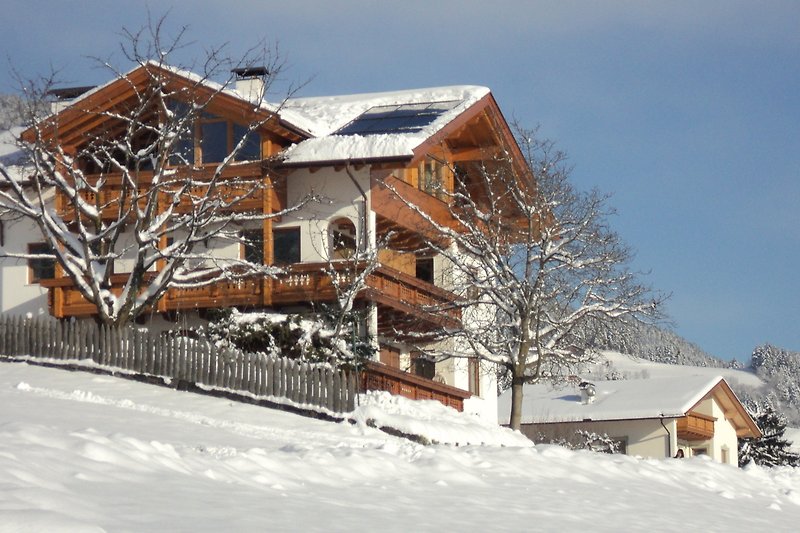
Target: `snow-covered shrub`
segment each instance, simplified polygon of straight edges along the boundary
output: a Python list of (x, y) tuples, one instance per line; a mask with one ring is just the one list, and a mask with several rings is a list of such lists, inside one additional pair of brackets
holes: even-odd
[(235, 309), (222, 309), (215, 313), (206, 327), (202, 330), (202, 334), (218, 347), (232, 347), (247, 352), (286, 357), (311, 362), (344, 363), (355, 363), (365, 357), (357, 342), (354, 349), (353, 343), (345, 339), (335, 337), (324, 316), (310, 315), (286, 314), (271, 312), (253, 312), (243, 313)]
[(601, 434), (594, 432), (577, 429), (576, 434), (580, 441), (578, 448), (586, 449), (592, 451), (611, 454), (619, 452), (619, 442), (610, 437), (606, 433)]
[(548, 437), (540, 432), (534, 442), (556, 445), (568, 448), (572, 450), (588, 450), (596, 452), (612, 454), (620, 452), (620, 443), (605, 433), (601, 434), (587, 430), (577, 429), (572, 437), (567, 437), (562, 436), (556, 437)]

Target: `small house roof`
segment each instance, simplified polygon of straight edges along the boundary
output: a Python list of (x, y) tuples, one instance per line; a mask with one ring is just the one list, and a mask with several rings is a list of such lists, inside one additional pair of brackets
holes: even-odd
[[(754, 422), (744, 409), (738, 399), (722, 377), (694, 376), (675, 377), (633, 380), (600, 381), (595, 382), (594, 402), (583, 404), (577, 386), (571, 385), (556, 388), (548, 384), (524, 385), (522, 420), (523, 424), (669, 418), (679, 418), (685, 416), (707, 397), (714, 396), (736, 427), (738, 432), (756, 435), (760, 434)], [(500, 422), (509, 420), (511, 404), (511, 390), (506, 390), (498, 400), (499, 418)]]

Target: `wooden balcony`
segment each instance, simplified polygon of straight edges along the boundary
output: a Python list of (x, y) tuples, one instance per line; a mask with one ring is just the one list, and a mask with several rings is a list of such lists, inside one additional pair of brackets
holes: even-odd
[[(230, 282), (221, 282), (190, 289), (169, 289), (164, 297), (158, 303), (157, 311), (162, 312), (239, 306), (254, 307), (264, 307), (330, 301), (336, 298), (335, 290), (323, 263), (310, 263), (290, 265), (285, 273), (274, 279), (252, 277)], [(359, 298), (373, 301), (381, 306), (412, 319), (435, 325), (451, 325), (460, 318), (460, 312), (454, 308), (446, 309), (456, 296), (449, 292), (388, 267), (381, 266), (368, 277), (366, 286)], [(42, 285), (50, 290), (50, 312), (55, 317), (90, 316), (96, 313), (95, 307), (84, 299), (68, 277), (42, 281)], [(127, 278), (125, 273), (111, 276), (112, 292), (119, 293)], [(351, 275), (345, 270), (353, 265), (343, 261), (339, 266), (341, 276)]]
[(706, 440), (714, 437), (714, 425), (716, 418), (698, 413), (691, 413), (677, 420), (677, 435), (679, 439), (689, 441)]
[[(226, 203), (241, 197), (230, 210), (238, 212), (261, 211), (269, 204), (274, 213), (286, 207), (286, 185), (284, 179), (278, 179), (275, 183), (265, 177), (260, 162), (228, 166), (222, 173), (212, 196)], [(105, 220), (112, 220), (119, 217), (120, 209), (120, 200), (123, 194), (121, 173), (112, 173), (104, 176), (105, 182), (101, 190), (97, 193), (84, 189), (79, 192), (84, 200), (98, 209)], [(189, 212), (197, 199), (207, 196), (208, 186), (198, 186), (185, 191), (180, 198), (180, 203), (174, 208), (177, 213)], [(191, 178), (201, 182), (211, 178), (214, 170), (210, 167), (197, 169), (176, 169), (176, 174), (169, 179), (180, 183), (183, 178)], [(139, 186), (135, 194), (140, 207), (144, 206), (153, 176), (152, 172), (140, 171), (137, 177)], [(65, 196), (59, 194), (56, 198), (56, 208), (65, 221), (69, 222), (75, 220), (75, 211)], [(170, 190), (179, 188), (177, 182), (175, 187), (167, 186), (159, 193), (159, 212), (163, 210), (174, 202)], [(125, 210), (131, 204), (133, 193), (129, 191), (130, 196), (125, 200)], [(98, 177), (92, 176), (89, 181), (94, 183)], [(241, 184), (242, 180), (249, 181), (245, 186)]]
[(370, 361), (366, 363), (365, 367), (362, 373), (362, 390), (370, 390), (385, 391), (414, 400), (421, 400), (425, 399), (436, 400), (459, 411), (463, 411), (463, 401), (471, 396), (471, 393), (445, 384), (440, 383), (379, 363)]
[(453, 228), (457, 227), (457, 221), (452, 217), (448, 204), (438, 198), (420, 190), (396, 177), (389, 172), (381, 176), (376, 170), (371, 177), (371, 195), (372, 207), (378, 217), (391, 221), (394, 225), (433, 240), (441, 240), (441, 235), (433, 225), (423, 216), (408, 205), (414, 205), (429, 216), (431, 220), (440, 226)]

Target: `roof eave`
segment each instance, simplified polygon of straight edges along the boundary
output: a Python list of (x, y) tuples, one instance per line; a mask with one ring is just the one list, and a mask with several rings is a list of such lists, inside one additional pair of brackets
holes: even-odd
[(295, 162), (289, 161), (282, 161), (275, 164), (274, 168), (286, 168), (327, 167), (345, 165), (366, 165), (395, 163), (399, 165), (407, 165), (414, 157), (413, 156), (380, 156), (364, 158), (345, 158), (314, 161), (299, 161)]

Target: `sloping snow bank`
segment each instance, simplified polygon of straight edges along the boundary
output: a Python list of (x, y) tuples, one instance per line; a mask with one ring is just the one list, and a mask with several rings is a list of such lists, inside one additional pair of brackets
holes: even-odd
[(364, 425), (324, 422), (269, 409), (103, 376), (11, 363), (0, 363), (0, 531), (124, 531), (382, 531), (593, 531), (795, 531), (800, 520), (800, 470), (749, 468), (742, 470), (698, 458), (653, 460), (570, 451), (556, 446), (514, 447), (488, 446), (423, 446)]
[(471, 444), (527, 447), (534, 445), (531, 441), (518, 432), (489, 423), (469, 414), (459, 412), (434, 400), (411, 400), (379, 391), (371, 391), (360, 396), (360, 406), (349, 417), (360, 425), (366, 425), (397, 430), (408, 435), (422, 437), (425, 441), (433, 443), (463, 445)]

